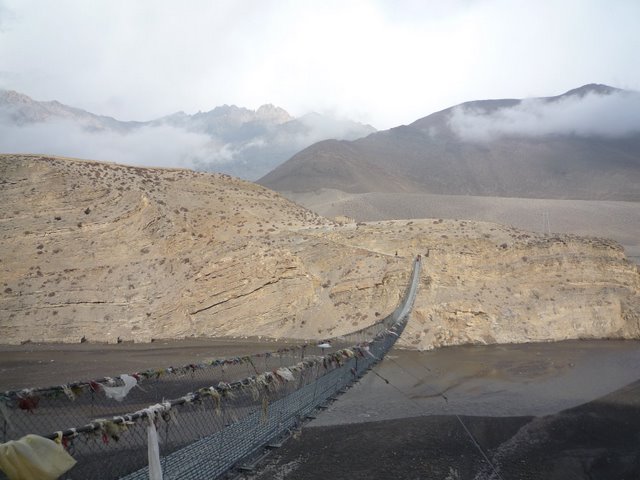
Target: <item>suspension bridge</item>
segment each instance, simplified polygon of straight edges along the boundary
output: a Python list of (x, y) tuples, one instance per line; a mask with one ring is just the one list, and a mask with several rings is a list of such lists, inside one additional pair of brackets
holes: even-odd
[[(392, 347), (404, 329), (414, 302), (420, 278), (421, 260), (419, 255), (414, 262), (409, 283), (396, 309), (381, 321), (358, 331), (331, 339), (320, 348), (306, 344), (249, 356), (219, 359), (203, 363), (149, 370), (133, 374), (44, 388), (25, 389), (0, 393), (0, 434), (4, 446), (28, 435), (38, 435), (58, 444), (77, 463), (59, 478), (70, 479), (216, 479), (252, 466), (270, 448), (275, 447), (369, 371)], [(8, 478), (0, 469), (0, 479)]]

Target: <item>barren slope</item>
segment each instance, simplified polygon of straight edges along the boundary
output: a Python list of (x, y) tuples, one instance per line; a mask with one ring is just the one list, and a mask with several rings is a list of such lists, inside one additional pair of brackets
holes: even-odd
[(347, 217), (363, 222), (396, 219), (438, 218), (493, 222), (539, 233), (567, 233), (610, 238), (624, 246), (626, 256), (640, 264), (640, 202), (545, 199), (532, 199), (501, 197), (399, 193), (376, 193), (350, 194), (338, 190), (322, 189), (314, 192), (300, 193), (283, 192), (285, 196), (319, 214), (330, 218)]
[(469, 342), (514, 342), (590, 337), (638, 337), (640, 326), (639, 278), (637, 268), (626, 260), (621, 247), (610, 241), (565, 236), (545, 237), (487, 223), (425, 220), (336, 225), (257, 185), (224, 176), (181, 170), (145, 169), (67, 159), (0, 155), (0, 342), (37, 341), (107, 341), (206, 336), (262, 335), (271, 337), (322, 338), (358, 329), (393, 309), (406, 284), (413, 255), (429, 252), (415, 312), (401, 343), (418, 348)]
[[(257, 182), (270, 188), (282, 192), (309, 192), (324, 188), (353, 193), (376, 192), (381, 193), (414, 192), (434, 194), (569, 199), (640, 201), (640, 133), (633, 131), (618, 135), (566, 132), (525, 133), (516, 130), (481, 138), (465, 136), (457, 129), (459, 115), (470, 116), (474, 122), (490, 126), (503, 116), (510, 119), (514, 108), (526, 109), (526, 102), (533, 102), (537, 105), (556, 105), (555, 109), (569, 102), (577, 103), (586, 97), (604, 99), (611, 95), (626, 95), (637, 99), (638, 93), (621, 91), (600, 85), (587, 85), (556, 97), (522, 100), (511, 99), (472, 101), (431, 114), (412, 123), (376, 133), (353, 141), (327, 141), (315, 144), (301, 151)], [(591, 113), (593, 125), (606, 126), (607, 120)]]
[(359, 278), (348, 270), (359, 265), (377, 272), (353, 296), (366, 313), (369, 309), (390, 310), (399, 298), (398, 282), (407, 276), (410, 262), (330, 243), (314, 235), (315, 229), (332, 225), (326, 220), (257, 185), (225, 176), (178, 170), (146, 169), (65, 159), (18, 156), (0, 156), (1, 195), (0, 240), (2, 289), (0, 300), (0, 337), (3, 343), (25, 341), (78, 341), (82, 339), (116, 342), (117, 338), (147, 341), (153, 338), (211, 335), (272, 335), (307, 336), (324, 334), (331, 325), (311, 327), (311, 318), (340, 318), (339, 308), (325, 301), (330, 288), (320, 287), (329, 279), (336, 283)]

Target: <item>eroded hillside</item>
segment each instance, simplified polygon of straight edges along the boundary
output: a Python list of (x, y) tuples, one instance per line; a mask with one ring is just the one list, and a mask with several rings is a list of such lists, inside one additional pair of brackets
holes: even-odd
[(2, 155), (0, 159), (0, 340), (3, 344), (30, 341), (149, 341), (155, 338), (257, 335), (274, 337), (323, 338), (362, 328), (393, 309), (407, 281), (413, 255), (429, 252), (414, 315), (401, 342), (406, 346), (421, 348), (468, 342), (515, 342), (587, 337), (639, 337), (640, 283), (637, 268), (626, 260), (620, 246), (607, 240), (540, 236), (491, 224), (432, 220), (337, 225), (260, 186), (225, 176), (183, 170), (149, 169), (50, 157)]
[(422, 282), (411, 319), (401, 339), (402, 345), (421, 348), (470, 343), (513, 343), (585, 338), (638, 338), (640, 334), (640, 277), (637, 267), (626, 259), (621, 246), (609, 240), (568, 235), (540, 235), (490, 223), (435, 219), (429, 220), (375, 222), (361, 224), (350, 233), (340, 230), (341, 241), (389, 254), (396, 248), (400, 256), (409, 256), (418, 251), (428, 256), (423, 263)]
[(398, 300), (398, 286), (408, 274), (409, 261), (333, 243), (316, 234), (317, 230), (334, 228), (330, 222), (257, 185), (230, 177), (183, 170), (147, 169), (65, 159), (0, 155), (1, 198), (0, 243), (2, 278), (0, 336), (3, 342), (40, 341), (109, 341), (209, 335), (323, 336), (373, 322), (373, 317), (365, 313), (353, 318), (348, 325), (328, 320), (338, 318), (346, 307), (330, 302), (333, 289), (366, 276), (352, 297), (364, 311), (389, 311)]

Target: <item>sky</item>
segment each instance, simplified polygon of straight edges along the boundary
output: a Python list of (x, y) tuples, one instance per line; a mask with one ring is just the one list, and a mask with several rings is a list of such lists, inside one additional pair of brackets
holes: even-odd
[(589, 82), (640, 91), (640, 0), (355, 0), (193, 0), (182, 2), (163, 0), (0, 0), (0, 88), (19, 91), (37, 100), (53, 100), (123, 120), (148, 120), (179, 111), (193, 113), (227, 103), (254, 109), (267, 102), (280, 106), (296, 117), (312, 111), (347, 117), (383, 129), (412, 122), (433, 112), (469, 100), (492, 98), (519, 98), (556, 95)]

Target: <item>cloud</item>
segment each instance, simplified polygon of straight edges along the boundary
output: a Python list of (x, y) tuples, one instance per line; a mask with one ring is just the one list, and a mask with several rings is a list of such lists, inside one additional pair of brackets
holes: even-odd
[(367, 125), (360, 124), (339, 116), (333, 113), (328, 113), (322, 114), (313, 113), (302, 116), (298, 119), (305, 128), (305, 132), (300, 132), (295, 140), (295, 144), (302, 149), (316, 142), (327, 139), (354, 139), (362, 137), (372, 133), (374, 129)]
[(9, 9), (5, 4), (4, 0), (0, 0), (0, 32), (6, 31), (8, 25), (11, 21), (15, 19), (15, 15), (12, 10)]
[[(87, 110), (124, 119), (146, 120), (180, 110), (191, 112), (231, 103), (254, 108), (265, 103), (279, 104), (295, 115), (330, 109), (380, 128), (398, 126), (462, 101), (503, 96), (521, 97), (553, 94), (591, 81), (629, 88), (640, 88), (640, 62), (631, 61), (640, 47), (640, 36), (637, 32), (640, 4), (637, 0), (606, 2), (599, 0), (537, 1), (534, 9), (526, 0), (374, 0), (299, 2), (268, 0), (193, 0), (185, 3), (168, 0), (101, 0), (83, 1), (0, 0), (0, 53), (0, 87), (19, 91), (40, 99), (61, 101)], [(3, 6), (14, 15), (10, 21), (3, 18)]]
[(488, 112), (479, 107), (459, 106), (454, 109), (449, 120), (449, 126), (461, 139), (473, 141), (487, 141), (506, 136), (521, 136), (540, 137), (550, 135), (569, 135), (617, 138), (640, 133), (640, 94), (635, 92), (621, 91), (608, 94), (590, 93), (584, 96), (570, 95), (553, 100), (535, 99), (524, 100), (517, 105)]
[[(183, 125), (170, 125), (161, 121), (135, 126), (111, 122), (107, 125), (93, 117), (44, 117), (34, 123), (33, 118), (43, 113), (37, 108), (26, 114), (26, 120), (16, 122), (24, 116), (20, 111), (8, 107), (0, 110), (0, 152), (13, 153), (36, 153), (74, 157), (142, 166), (165, 167), (176, 167), (228, 173), (250, 180), (255, 180), (289, 158), (298, 151), (317, 141), (329, 138), (352, 139), (370, 133), (370, 128), (335, 116), (310, 114), (282, 125), (265, 124), (263, 128), (244, 128), (245, 125), (228, 125), (222, 130), (228, 134), (205, 133), (196, 128), (198, 123), (187, 122)], [(65, 115), (69, 111), (60, 107), (53, 115)], [(251, 116), (247, 125), (252, 126), (253, 121)]]
[(109, 130), (97, 131), (88, 131), (76, 123), (66, 120), (55, 120), (44, 123), (37, 123), (20, 126), (0, 121), (0, 152), (23, 153), (39, 153), (105, 161), (142, 166), (195, 168), (203, 162), (210, 162), (214, 160), (210, 153), (217, 149), (211, 138), (203, 134), (189, 132), (170, 126), (145, 126), (126, 133), (121, 133)]

